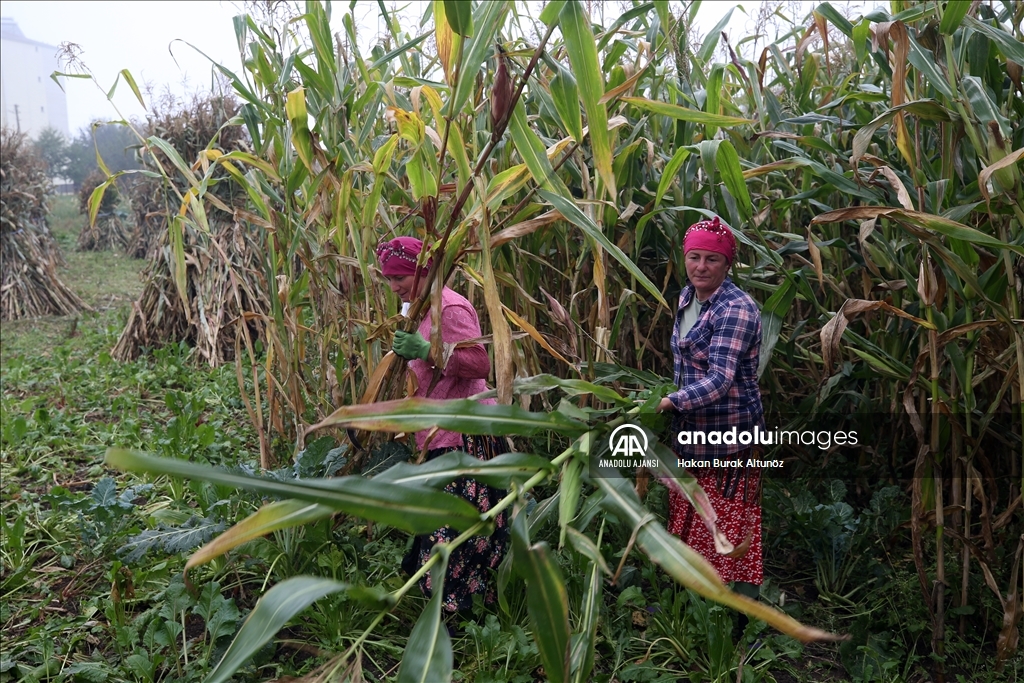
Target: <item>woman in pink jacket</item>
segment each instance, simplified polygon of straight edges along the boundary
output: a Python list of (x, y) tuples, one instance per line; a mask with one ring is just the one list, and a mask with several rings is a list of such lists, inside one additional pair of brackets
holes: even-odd
[[(446, 362), (430, 355), (431, 312), (427, 311), (415, 333), (395, 332), (394, 352), (409, 361), (408, 368), (416, 380), (415, 396), (433, 399), (462, 399), (486, 391), (490, 365), (488, 354), (481, 344), (453, 349)], [(495, 521), (495, 531), (490, 537), (478, 536), (457, 548), (450, 556), (444, 587), (444, 607), (446, 611), (470, 613), (474, 595), (479, 595), (487, 605), (495, 601), (495, 592), (491, 574), (501, 561), (508, 545), (508, 521), (503, 512)], [(416, 300), (427, 288), (427, 267), (416, 268), (423, 243), (414, 237), (400, 237), (378, 245), (377, 253), (382, 273), (395, 293), (406, 303)], [(431, 460), (445, 453), (462, 450), (484, 461), (504, 451), (501, 441), (493, 437), (469, 436), (445, 430), (433, 429), (415, 433), (417, 451), (426, 450), (426, 459)], [(440, 314), (441, 338), (446, 346), (482, 336), (477, 313), (467, 298), (444, 286)], [(460, 478), (444, 488), (451, 494), (462, 497), (484, 512), (492, 508), (506, 493), (467, 478)], [(426, 562), (435, 543), (452, 541), (459, 534), (448, 526), (427, 535), (417, 536), (402, 566), (411, 575)], [(431, 596), (431, 581), (429, 572), (419, 581), (423, 592)], [(494, 399), (484, 399), (481, 403), (494, 404)], [(435, 372), (439, 366), (440, 374), (435, 383)]]

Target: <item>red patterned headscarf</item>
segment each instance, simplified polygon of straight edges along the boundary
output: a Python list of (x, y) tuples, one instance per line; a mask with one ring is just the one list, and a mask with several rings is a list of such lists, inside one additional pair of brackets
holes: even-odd
[[(387, 277), (395, 276), (400, 277), (416, 274), (416, 266), (419, 255), (423, 248), (423, 241), (413, 237), (399, 237), (389, 241), (380, 243), (376, 251), (383, 275)], [(425, 267), (420, 269), (421, 274), (426, 274), (431, 262), (429, 258)]]
[(716, 216), (714, 219), (699, 221), (688, 228), (684, 237), (684, 255), (693, 249), (701, 249), (722, 254), (727, 258), (729, 265), (733, 262), (737, 250), (736, 240), (730, 229)]

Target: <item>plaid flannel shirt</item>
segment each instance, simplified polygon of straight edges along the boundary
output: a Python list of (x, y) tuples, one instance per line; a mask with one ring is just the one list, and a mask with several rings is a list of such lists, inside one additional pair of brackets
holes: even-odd
[(764, 428), (762, 406), (757, 381), (757, 372), (762, 331), (759, 308), (751, 297), (741, 290), (727, 277), (717, 291), (704, 305), (697, 323), (683, 338), (679, 339), (679, 324), (683, 310), (689, 303), (695, 292), (693, 285), (687, 285), (681, 292), (671, 342), (674, 358), (674, 380), (679, 389), (668, 396), (678, 412), (673, 422), (672, 447), (681, 455), (700, 457), (724, 456), (745, 449), (744, 445), (679, 445), (675, 438), (679, 430), (706, 431), (753, 430), (755, 425)]

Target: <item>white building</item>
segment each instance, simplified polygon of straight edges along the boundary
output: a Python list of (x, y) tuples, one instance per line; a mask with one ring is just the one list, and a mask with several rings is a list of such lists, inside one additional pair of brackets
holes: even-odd
[(61, 70), (56, 56), (59, 48), (26, 38), (13, 18), (3, 17), (0, 35), (0, 108), (3, 127), (22, 132), (32, 139), (36, 139), (41, 131), (51, 126), (70, 140), (65, 92), (50, 77), (53, 72)]

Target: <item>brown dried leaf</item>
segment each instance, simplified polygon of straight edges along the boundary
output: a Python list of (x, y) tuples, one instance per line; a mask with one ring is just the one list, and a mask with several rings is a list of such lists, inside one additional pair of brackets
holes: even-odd
[(881, 310), (912, 321), (928, 329), (934, 329), (934, 325), (925, 320), (912, 315), (884, 301), (875, 301), (859, 299), (847, 299), (833, 318), (824, 325), (820, 333), (822, 344), (822, 352), (826, 372), (830, 372), (834, 361), (838, 359), (840, 341), (849, 321), (857, 314), (870, 311)]
[(898, 200), (902, 207), (910, 211), (916, 211), (915, 207), (908, 191), (891, 167), (887, 166), (882, 166), (878, 169), (886, 178), (889, 182), (893, 190), (896, 191)]
[(557, 211), (552, 210), (534, 218), (515, 224), (495, 233), (491, 237), (491, 248), (495, 249), (512, 240), (532, 233), (541, 228), (552, 224), (558, 222), (561, 218)]
[(808, 249), (819, 284), (823, 284), (823, 268), (820, 249), (819, 248), (814, 241), (810, 228), (808, 228), (807, 235), (807, 239)]
[(1007, 155), (1002, 159), (986, 167), (980, 171), (978, 178), (978, 184), (982, 194), (987, 201), (991, 200), (989, 184), (992, 175), (1002, 169), (1012, 167), (1024, 158), (1024, 147), (1014, 151)]

